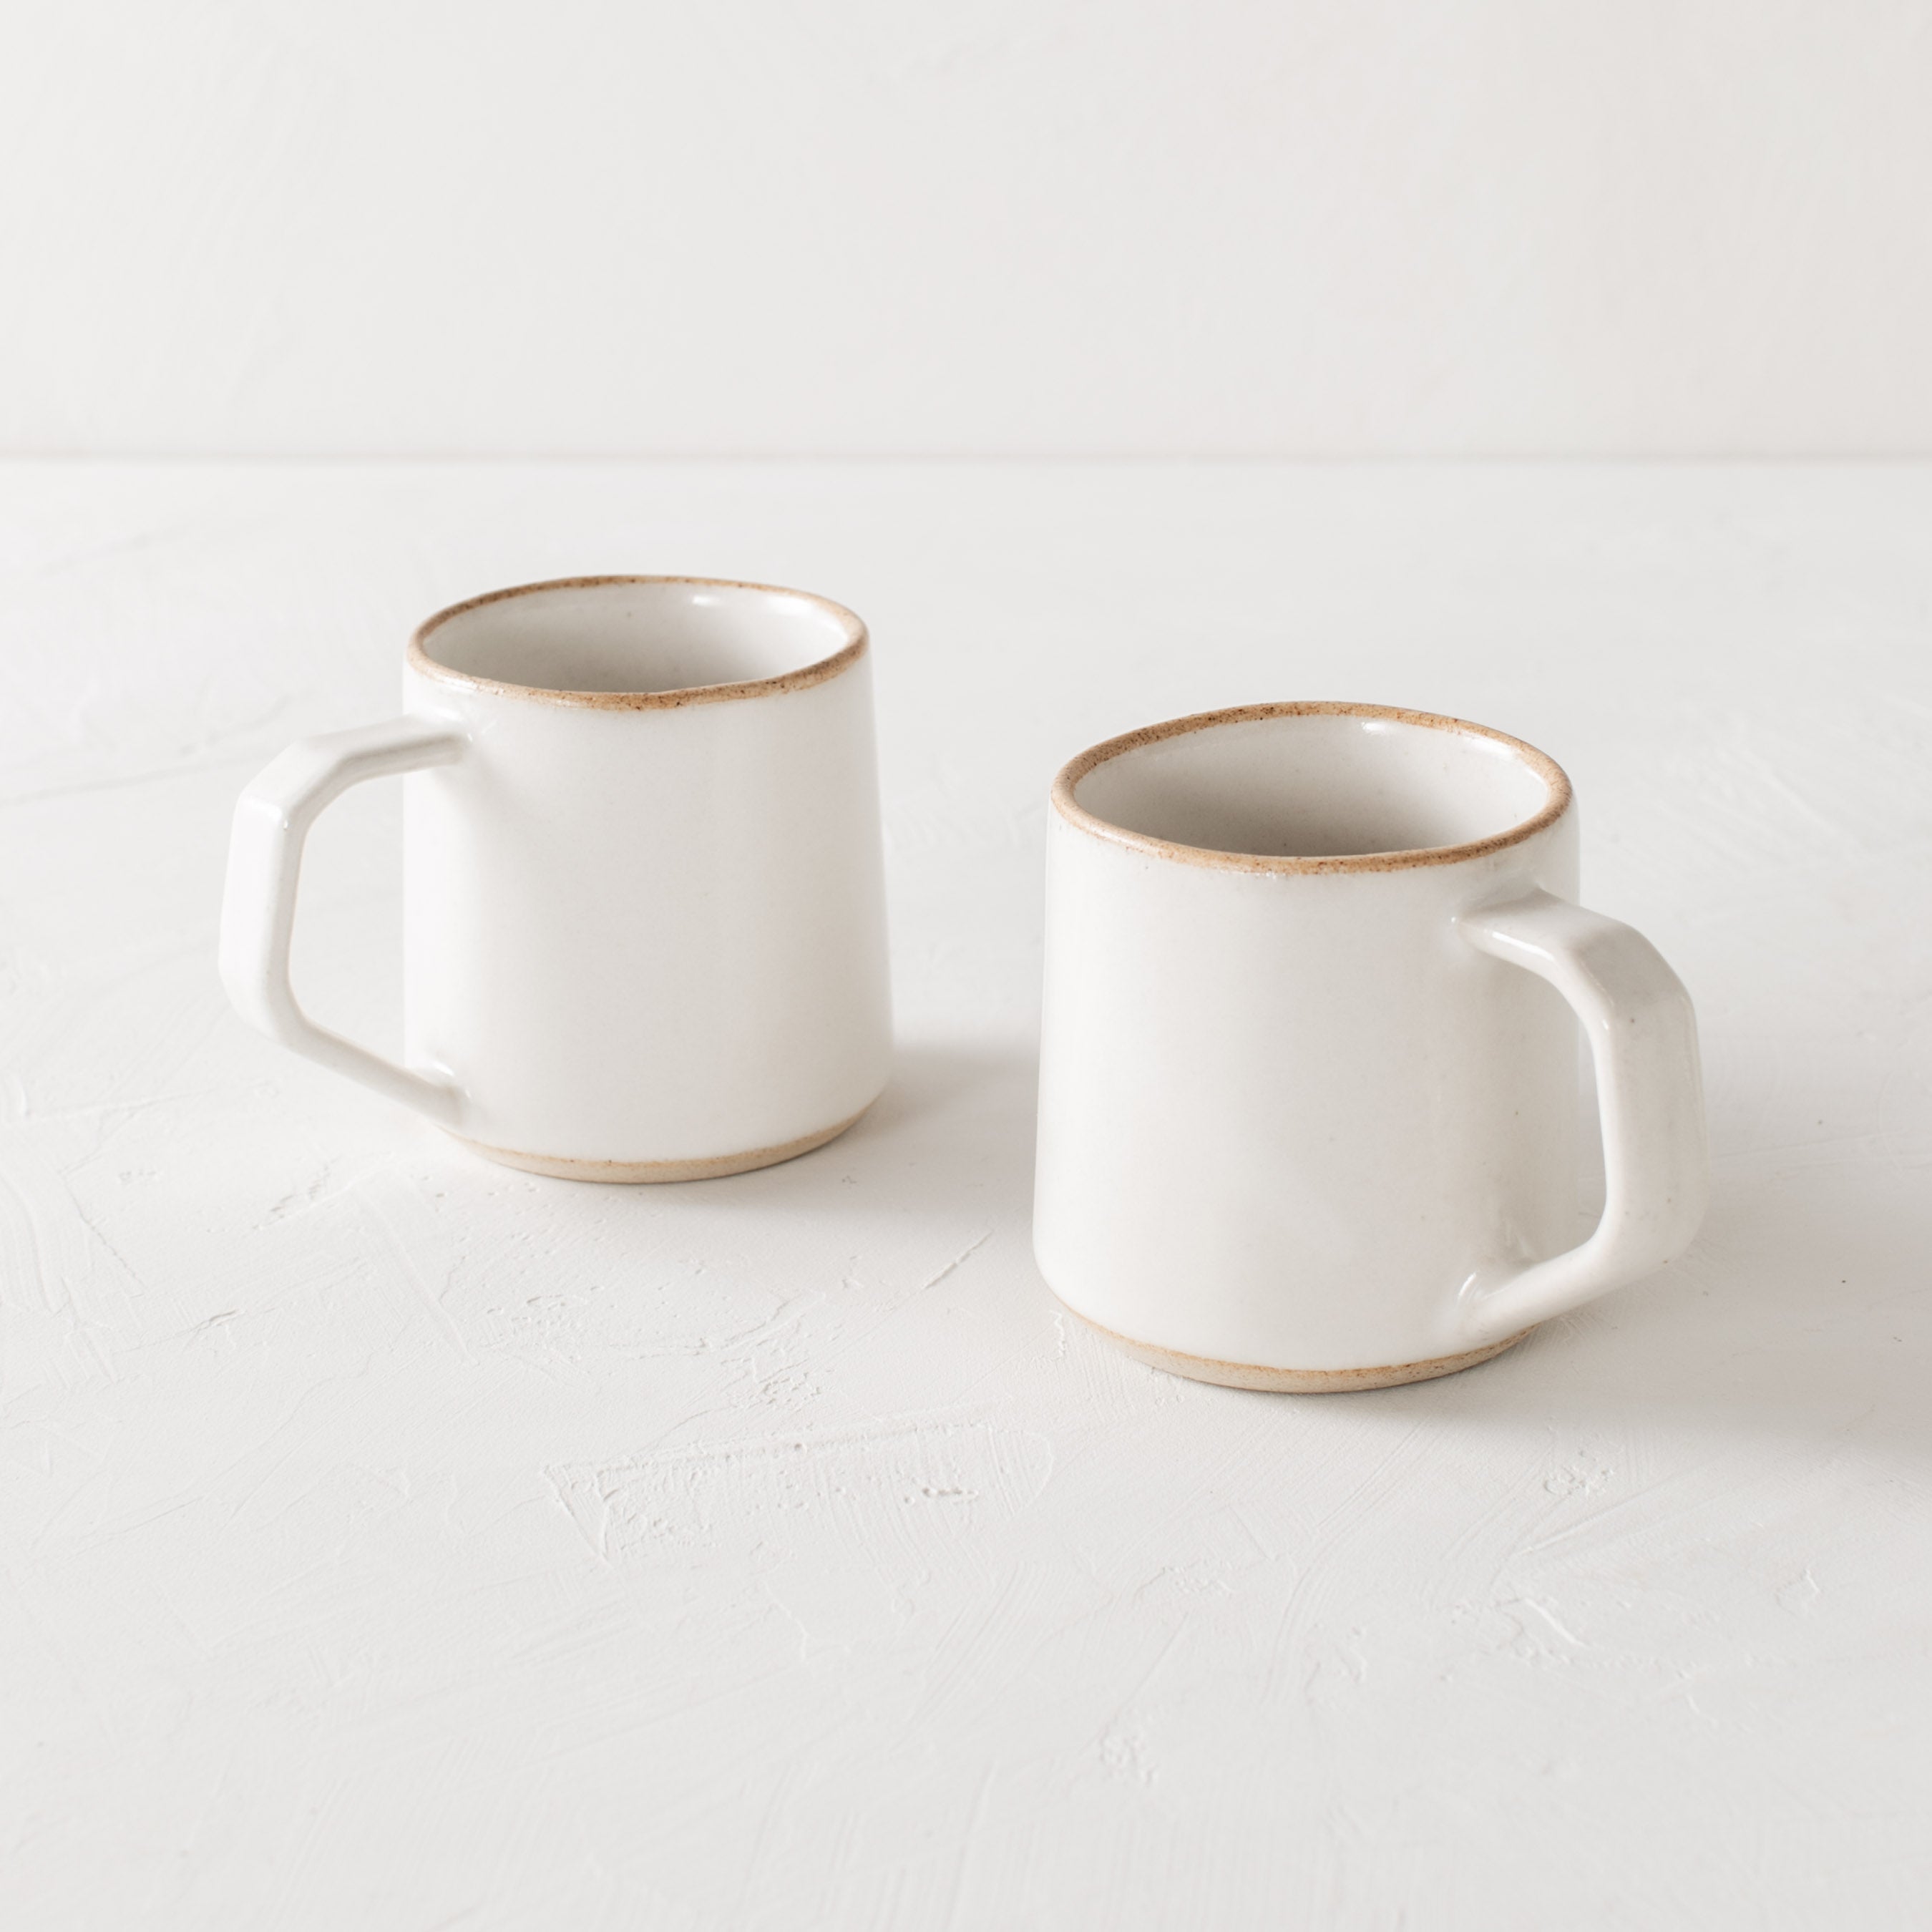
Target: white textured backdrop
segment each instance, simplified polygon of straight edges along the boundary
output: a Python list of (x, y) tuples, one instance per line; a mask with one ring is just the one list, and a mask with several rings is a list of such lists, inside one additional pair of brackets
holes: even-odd
[[(1932, 466), (673, 464), (0, 465), (0, 1926), (7, 1932), (1926, 1932), (1932, 1888)], [(1651, 935), (1700, 1002), (1717, 1183), (1710, 1221), (1684, 1260), (1465, 1376), (1358, 1396), (1274, 1397), (1181, 1382), (1135, 1364), (1058, 1312), (1028, 1250), (1046, 784), (1068, 752), (1148, 718), (1283, 692), (1385, 695), (1519, 730), (1562, 758), (1579, 787), (1589, 902)], [(604, 1188), (514, 1174), (250, 1033), (225, 1006), (214, 959), (224, 837), (236, 789), (290, 738), (389, 713), (409, 622), (463, 591), (626, 556), (819, 585), (874, 626), (900, 1054), (888, 1096), (840, 1142), (765, 1173), (668, 1188)], [(324, 815), (305, 874), (296, 955), (318, 1018), (387, 1048), (398, 1036), (400, 787), (366, 786)]]
[(0, 44), (0, 451), (115, 452), (1885, 453), (1932, 449), (1932, 8), (1894, 0), (1644, 0), (1553, 5), (1544, 0), (1196, 0), (647, 3), (243, 0), (10, 0)]

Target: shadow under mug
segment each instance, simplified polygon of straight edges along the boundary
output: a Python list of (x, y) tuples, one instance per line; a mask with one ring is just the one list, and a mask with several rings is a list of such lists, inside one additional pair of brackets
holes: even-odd
[[(1196, 1378), (1256, 1388), (1312, 1390), (1386, 1386), (1451, 1372), (1498, 1354), (1540, 1322), (1654, 1270), (1688, 1245), (1708, 1196), (1707, 1162), (1695, 1021), (1682, 985), (1641, 934), (1576, 904), (1578, 830), (1570, 782), (1552, 760), (1520, 741), (1462, 721), (1365, 704), (1268, 704), (1184, 718), (1108, 741), (1072, 760), (1052, 788), (1034, 1236), (1039, 1266), (1063, 1303), (1142, 1360)], [(1595, 1233), (1576, 1245), (1579, 1020), (1594, 1057), (1608, 1198)]]
[[(806, 1153), (849, 1127), (884, 1088), (890, 1057), (889, 988), (868, 634), (855, 615), (817, 596), (768, 586), (682, 578), (592, 578), (531, 585), (470, 600), (429, 619), (407, 646), (401, 717), (291, 746), (245, 790), (236, 815), (221, 928), (221, 973), (242, 1016), (284, 1046), (413, 1107), (495, 1160), (540, 1173), (605, 1181), (671, 1181), (747, 1171)], [(290, 948), (303, 840), (320, 811), (352, 784), (405, 772), (404, 1066), (395, 1066), (316, 1024), (300, 1010), (289, 982)]]

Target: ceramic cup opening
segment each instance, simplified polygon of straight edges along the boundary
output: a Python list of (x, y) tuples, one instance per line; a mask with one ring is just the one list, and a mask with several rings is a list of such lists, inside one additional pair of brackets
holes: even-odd
[(425, 673), (539, 692), (632, 699), (829, 675), (866, 640), (860, 620), (839, 606), (805, 593), (758, 585), (690, 579), (616, 578), (566, 580), (500, 592), (458, 605), (432, 619), (416, 634), (410, 659)]
[(1055, 797), (1094, 830), (1129, 835), (1130, 840), (1293, 867), (1304, 862), (1329, 870), (1354, 859), (1370, 865), (1392, 854), (1461, 855), (1525, 836), (1558, 815), (1569, 800), (1568, 782), (1553, 762), (1520, 741), (1458, 721), (1366, 705), (1257, 706), (1157, 726), (1095, 748), (1066, 767)]

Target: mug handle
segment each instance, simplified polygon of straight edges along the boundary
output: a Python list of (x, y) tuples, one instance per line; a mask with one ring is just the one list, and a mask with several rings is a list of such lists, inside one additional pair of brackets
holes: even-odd
[(1464, 1286), (1456, 1318), (1466, 1347), (1498, 1341), (1642, 1276), (1683, 1252), (1697, 1230), (1708, 1200), (1708, 1162), (1696, 1028), (1689, 994), (1650, 942), (1631, 928), (1541, 890), (1460, 915), (1456, 926), (1475, 948), (1546, 980), (1565, 997), (1582, 1022), (1590, 1043), (1598, 1088), (1606, 1182), (1606, 1203), (1596, 1231), (1578, 1247), (1507, 1274), (1480, 1273)]
[(446, 1126), (456, 1122), (464, 1099), (454, 1082), (406, 1070), (314, 1023), (298, 1004), (290, 979), (290, 949), (302, 852), (309, 830), (324, 808), (352, 786), (368, 779), (453, 763), (467, 749), (468, 738), (446, 724), (404, 716), (380, 724), (300, 740), (282, 752), (244, 790), (236, 810), (223, 906), (219, 952), (220, 975), (233, 1005), (250, 1025), (293, 1051), (416, 1108)]

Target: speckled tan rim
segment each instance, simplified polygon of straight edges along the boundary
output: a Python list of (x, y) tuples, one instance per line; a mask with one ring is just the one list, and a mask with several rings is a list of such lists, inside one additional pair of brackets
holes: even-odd
[[(837, 676), (865, 656), (869, 637), (863, 622), (846, 608), (810, 592), (760, 584), (691, 577), (634, 575), (598, 575), (545, 580), (484, 593), (441, 610), (420, 626), (410, 640), (405, 657), (410, 668), (422, 676), (463, 689), (553, 705), (615, 710), (667, 710), (767, 696), (807, 688)], [(838, 650), (824, 658), (773, 677), (651, 692), (612, 692), (557, 690), (486, 678), (454, 670), (428, 656), (426, 641), (439, 627), (465, 614), (493, 603), (542, 592), (604, 586), (664, 584), (740, 591), (793, 598), (812, 605), (838, 622), (848, 640)]]
[(631, 1184), (672, 1183), (723, 1178), (781, 1164), (827, 1144), (852, 1127), (868, 1109), (868, 1106), (834, 1126), (783, 1144), (732, 1154), (688, 1160), (634, 1162), (596, 1160), (538, 1155), (499, 1148), (452, 1133), (451, 1138), (499, 1164), (546, 1177), (590, 1182)]
[[(1573, 793), (1567, 776), (1552, 759), (1522, 740), (1484, 726), (1443, 716), (1373, 704), (1313, 701), (1252, 705), (1193, 715), (1150, 725), (1103, 742), (1076, 755), (1057, 776), (1049, 794), (1052, 807), (1067, 824), (1104, 841), (1152, 856), (1205, 868), (1254, 873), (1304, 874), (1388, 872), (1461, 862), (1517, 844), (1553, 824), (1570, 806)], [(1179, 844), (1128, 830), (1085, 810), (1074, 798), (1078, 784), (1101, 764), (1148, 744), (1207, 729), (1272, 718), (1346, 716), (1393, 722), (1484, 739), (1509, 748), (1549, 788), (1545, 805), (1532, 817), (1490, 838), (1456, 845), (1367, 854), (1306, 856), (1244, 854)]]
[(1193, 1380), (1252, 1390), (1304, 1394), (1334, 1394), (1391, 1388), (1450, 1375), (1492, 1359), (1524, 1340), (1534, 1329), (1528, 1328), (1498, 1342), (1466, 1352), (1418, 1362), (1339, 1370), (1301, 1370), (1268, 1367), (1196, 1357), (1137, 1341), (1115, 1334), (1070, 1308), (1068, 1312), (1109, 1342), (1148, 1366)]

